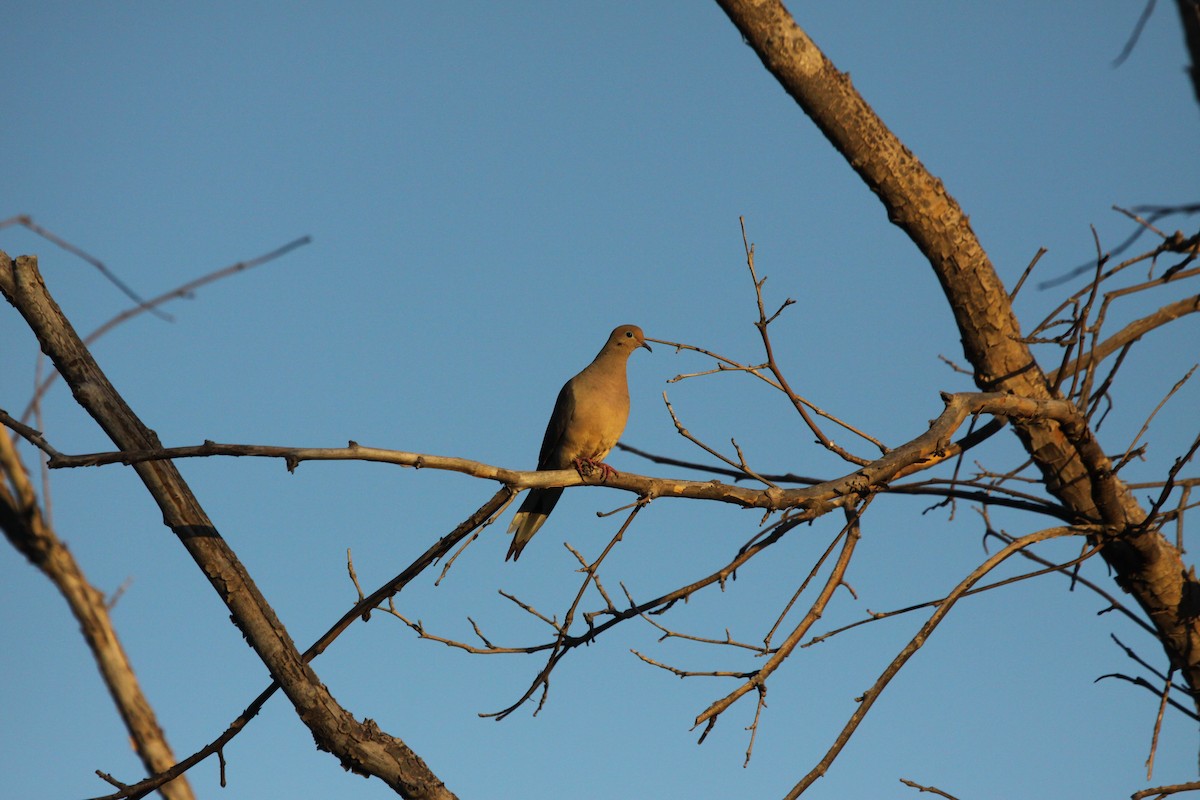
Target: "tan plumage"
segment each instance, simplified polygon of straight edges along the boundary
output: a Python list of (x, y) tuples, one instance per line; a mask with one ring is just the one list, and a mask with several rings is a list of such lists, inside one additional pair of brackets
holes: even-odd
[[(640, 328), (632, 325), (623, 325), (613, 330), (604, 346), (591, 363), (561, 388), (547, 427), (539, 455), (538, 470), (559, 470), (574, 466), (579, 471), (587, 465), (615, 474), (611, 467), (600, 463), (617, 443), (627, 422), (629, 405), (626, 363), (633, 350), (643, 347), (651, 351)], [(508, 528), (508, 532), (515, 534), (505, 559), (517, 560), (526, 545), (543, 524), (563, 492), (563, 488), (531, 489)]]

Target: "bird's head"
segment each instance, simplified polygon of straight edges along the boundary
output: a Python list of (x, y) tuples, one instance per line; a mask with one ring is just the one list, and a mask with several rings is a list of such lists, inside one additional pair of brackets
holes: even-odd
[(613, 330), (606, 344), (606, 349), (613, 349), (620, 350), (630, 353), (640, 347), (652, 352), (652, 348), (648, 345), (640, 327), (633, 325), (622, 325)]

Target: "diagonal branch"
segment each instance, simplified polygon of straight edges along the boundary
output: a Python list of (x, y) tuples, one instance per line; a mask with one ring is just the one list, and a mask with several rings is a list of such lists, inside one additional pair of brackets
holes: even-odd
[[(838, 70), (777, 0), (717, 0), (756, 55), (884, 205), (890, 220), (905, 232), (928, 261), (944, 291), (979, 388), (1046, 400), (1057, 395), (1024, 340), (1004, 286), (973, 230), (965, 213), (943, 185), (885, 125), (852, 85), (848, 76)], [(1142, 526), (1147, 514), (1113, 471), (1087, 424), (1066, 429), (1056, 421), (1044, 419), (1014, 420), (1014, 431), (1038, 468), (1046, 488), (1079, 517), (1101, 522), (1123, 531), (1106, 542), (1103, 555), (1121, 586), (1132, 593), (1154, 624), (1165, 651), (1193, 692), (1200, 689), (1200, 615), (1196, 610), (1200, 580), (1184, 566), (1181, 554), (1158, 530)]]
[[(310, 662), (322, 653), (357, 619), (369, 620), (370, 612), (398, 593), (419, 574), (445, 555), (467, 536), (492, 521), (510, 502), (513, 493), (505, 487), (453, 530), (438, 540), (399, 574), (366, 597), (360, 596), (359, 601), (336, 622), (303, 653), (303, 661)], [(127, 798), (140, 798), (169, 782), (212, 755), (222, 753), (225, 746), (245, 728), (280, 687), (279, 683), (273, 682), (261, 692), (217, 738), (187, 758), (133, 785), (124, 787), (118, 792), (94, 800), (123, 800)]]
[(846, 538), (838, 558), (820, 593), (813, 603), (810, 609), (763, 666), (744, 683), (724, 697), (713, 703), (695, 719), (695, 724), (708, 723), (701, 737), (701, 742), (714, 725), (718, 716), (740, 698), (753, 689), (763, 690), (766, 680), (791, 654), (814, 624), (819, 620), (837, 588), (842, 585), (845, 573), (860, 537), (859, 528), (861, 509), (846, 509), (848, 520), (840, 535)]
[[(162, 511), (166, 522), (228, 607), (233, 620), (311, 730), (318, 746), (335, 754), (347, 770), (379, 777), (402, 796), (417, 798), (449, 798), (454, 797), (425, 763), (402, 741), (369, 724), (364, 724), (339, 705), (304, 661), (281, 622), (170, 461), (146, 461), (132, 466)], [(25, 319), (79, 402), (120, 449), (136, 450), (158, 449), (162, 447), (156, 435), (142, 423), (107, 379), (49, 293), (32, 257), (13, 259), (0, 252), (0, 290)]]
[(967, 593), (973, 585), (1006, 559), (1032, 544), (1052, 538), (1077, 534), (1071, 527), (1059, 527), (1044, 530), (1027, 535), (1015, 540), (989, 558), (962, 580), (945, 598), (918, 632), (885, 669), (873, 686), (857, 699), (857, 707), (825, 755), (796, 785), (785, 797), (789, 800), (794, 800), (819, 778), (823, 776), (880, 695), (901, 668), (924, 643), (959, 599)]
[[(27, 472), (8, 435), (0, 432), (0, 472), (7, 480), (0, 480), (0, 525), (9, 541), (56, 586), (79, 624), (81, 632), (128, 733), (132, 745), (146, 769), (152, 773), (168, 769), (176, 760), (154, 712), (139, 683), (114, 627), (104, 595), (90, 583), (71, 552), (58, 537), (43, 514)], [(195, 795), (185, 778), (162, 785), (161, 792), (165, 800), (191, 800)]]

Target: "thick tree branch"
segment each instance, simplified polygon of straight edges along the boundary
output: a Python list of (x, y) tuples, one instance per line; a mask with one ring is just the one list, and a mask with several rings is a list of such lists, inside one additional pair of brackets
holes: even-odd
[[(945, 188), (889, 130), (851, 84), (848, 76), (838, 71), (777, 0), (717, 0), (720, 5), (764, 64), (883, 203), (890, 220), (904, 231), (928, 259), (944, 291), (959, 328), (965, 353), (974, 368), (976, 384), (985, 390), (1005, 392), (1046, 400), (1054, 396), (1048, 381), (1026, 345), (1004, 287), (963, 212)], [(1054, 420), (1014, 420), (1014, 429), (1040, 471), (1047, 489), (1081, 517), (1099, 521), (1125, 531), (1105, 546), (1103, 553), (1121, 586), (1132, 594), (1154, 622), (1166, 653), (1193, 690), (1200, 690), (1200, 582), (1184, 567), (1180, 552), (1157, 531), (1142, 524), (1147, 517), (1127, 488), (1113, 476), (1110, 465), (1086, 425), (1067, 431)]]
[[(367, 596), (363, 597), (348, 611), (303, 653), (304, 662), (310, 662), (322, 653), (356, 620), (368, 620), (371, 612), (399, 592), (420, 573), (450, 552), (454, 546), (480, 527), (491, 522), (511, 500), (512, 493), (508, 488), (503, 488), (452, 531), (438, 540), (402, 572)], [(135, 785), (124, 787), (121, 791), (94, 800), (122, 800), (141, 797), (186, 772), (215, 753), (221, 753), (226, 745), (245, 728), (280, 687), (277, 682), (273, 682), (257, 696), (219, 736), (203, 748), (185, 759), (153, 774)]]
[[(377, 776), (405, 798), (450, 798), (454, 796), (409, 747), (371, 723), (361, 723), (338, 704), (303, 659), (280, 621), (170, 461), (146, 461), (132, 465), (163, 513), (165, 520), (231, 611), (232, 618), (309, 727), (319, 747), (337, 755), (345, 769)], [(12, 259), (0, 251), (0, 290), (22, 315), (80, 403), (121, 450), (152, 450), (162, 448), (155, 433), (141, 422), (109, 382), (46, 289), (33, 257)]]
[[(163, 771), (175, 763), (175, 757), (158, 722), (152, 707), (143, 692), (117, 635), (103, 594), (89, 582), (72, 554), (46, 522), (27, 472), (7, 434), (0, 432), (0, 472), (7, 480), (0, 480), (0, 525), (9, 541), (56, 586), (66, 601), (96, 662), (102, 678), (125, 725), (134, 748), (146, 769), (151, 772)], [(160, 790), (165, 800), (190, 800), (195, 796), (185, 777), (162, 785)]]

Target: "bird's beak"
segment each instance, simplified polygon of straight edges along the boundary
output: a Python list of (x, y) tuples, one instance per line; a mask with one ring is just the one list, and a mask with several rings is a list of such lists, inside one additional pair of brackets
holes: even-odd
[(652, 349), (647, 342), (643, 341), (642, 341), (640, 345), (640, 347), (644, 348), (653, 353)]

